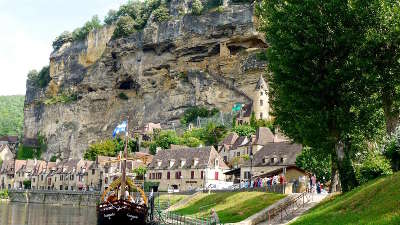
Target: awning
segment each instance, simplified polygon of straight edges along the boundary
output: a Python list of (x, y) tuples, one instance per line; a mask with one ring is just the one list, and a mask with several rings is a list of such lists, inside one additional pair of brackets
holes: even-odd
[(237, 168), (233, 169), (224, 173), (226, 175), (231, 175), (240, 176), (241, 169), (240, 168)]

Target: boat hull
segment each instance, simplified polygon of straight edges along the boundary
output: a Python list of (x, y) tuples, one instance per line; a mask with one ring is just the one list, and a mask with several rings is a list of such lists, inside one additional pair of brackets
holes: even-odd
[(132, 225), (144, 225), (148, 224), (146, 219), (147, 217), (148, 209), (146, 205), (137, 204), (122, 200), (120, 200), (110, 203), (103, 203), (97, 206), (97, 211), (98, 225), (113, 225), (117, 224)]

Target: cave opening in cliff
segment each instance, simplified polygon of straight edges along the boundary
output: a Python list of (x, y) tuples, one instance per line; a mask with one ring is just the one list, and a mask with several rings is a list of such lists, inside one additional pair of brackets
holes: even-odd
[(128, 90), (133, 89), (135, 85), (134, 86), (134, 81), (130, 78), (127, 79), (119, 83), (119, 89), (126, 90)]

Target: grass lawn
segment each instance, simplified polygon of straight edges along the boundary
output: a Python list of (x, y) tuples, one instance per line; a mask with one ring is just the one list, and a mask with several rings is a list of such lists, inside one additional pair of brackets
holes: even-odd
[(169, 202), (171, 206), (178, 202), (187, 197), (189, 196), (187, 195), (182, 195), (168, 194), (164, 194), (166, 195), (161, 195), (155, 198), (155, 204), (159, 203), (157, 202), (164, 203)]
[(333, 196), (333, 197), (324, 201), (314, 208), (308, 213), (304, 215), (291, 225), (316, 224), (314, 225), (353, 224), (387, 224), (400, 225), (400, 172), (393, 175), (381, 178), (370, 182), (346, 194)]
[(241, 221), (258, 212), (279, 200), (285, 197), (286, 195), (262, 192), (225, 192), (221, 193), (203, 194), (183, 207), (175, 211), (176, 213), (184, 215), (201, 216), (209, 215), (211, 209), (214, 208), (217, 212), (221, 223), (232, 223)]

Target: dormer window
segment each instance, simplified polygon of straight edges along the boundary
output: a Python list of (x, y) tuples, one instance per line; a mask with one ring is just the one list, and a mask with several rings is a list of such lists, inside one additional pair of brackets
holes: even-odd
[(173, 166), (175, 162), (174, 158), (173, 160), (172, 158), (169, 163), (169, 166), (172, 167), (173, 167)]
[(196, 167), (198, 165), (199, 161), (199, 159), (198, 158), (194, 158), (193, 168), (194, 167)]
[(262, 160), (263, 165), (264, 164), (267, 164), (268, 160), (268, 157), (264, 157)]
[(275, 158), (273, 157), (271, 157), (270, 161), (271, 163), (275, 163)]
[(184, 166), (186, 163), (186, 159), (181, 159), (180, 163), (181, 161), (181, 167), (185, 167)]

